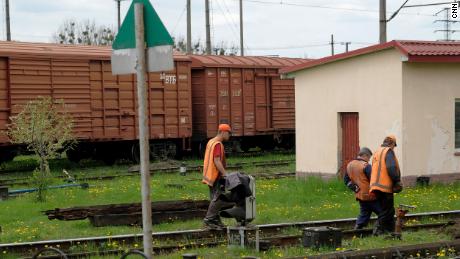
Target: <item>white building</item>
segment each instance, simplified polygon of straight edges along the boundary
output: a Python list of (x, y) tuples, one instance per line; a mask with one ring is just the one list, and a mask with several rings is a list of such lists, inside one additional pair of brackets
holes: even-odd
[(418, 176), (430, 176), (432, 181), (460, 179), (460, 42), (394, 41), (320, 59), (281, 70), (289, 78), (295, 78), (296, 94), (296, 168), (298, 177), (316, 173), (324, 177), (333, 177), (351, 159), (355, 157), (359, 147), (366, 146), (374, 151), (379, 147), (386, 135), (391, 134), (396, 135), (398, 145), (395, 151), (400, 161), (401, 171), (406, 183), (412, 182)]

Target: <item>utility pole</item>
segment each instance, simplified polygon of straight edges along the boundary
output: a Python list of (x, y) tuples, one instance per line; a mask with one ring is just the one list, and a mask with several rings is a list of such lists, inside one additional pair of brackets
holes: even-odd
[(118, 31), (120, 30), (121, 24), (121, 1), (125, 1), (123, 0), (115, 0), (117, 3), (117, 13), (118, 27)]
[(205, 7), (206, 33), (206, 53), (207, 55), (211, 55), (211, 44), (210, 27), (210, 19), (209, 4), (209, 0), (205, 0)]
[(243, 32), (243, 4), (242, 0), (239, 0), (240, 14), (240, 52), (241, 56), (244, 56), (244, 46), (243, 41), (244, 43)]
[(9, 0), (5, 0), (5, 4), (6, 20), (6, 31), (7, 41), (11, 41), (11, 37), (10, 22), (10, 15)]
[(331, 54), (333, 57), (334, 53), (334, 43), (335, 45), (334, 40), (334, 36), (335, 35), (331, 34), (331, 43), (330, 41), (331, 47)]
[(379, 42), (381, 43), (385, 43), (387, 40), (387, 34), (386, 29), (387, 24), (386, 13), (386, 0), (378, 0), (380, 1), (380, 5), (379, 26)]
[(191, 30), (191, 0), (187, 0), (187, 41), (186, 50), (187, 54), (192, 54)]

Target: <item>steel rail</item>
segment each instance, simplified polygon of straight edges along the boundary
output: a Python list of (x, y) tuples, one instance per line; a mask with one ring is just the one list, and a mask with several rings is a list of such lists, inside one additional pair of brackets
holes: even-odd
[[(285, 159), (287, 160), (271, 161), (242, 162), (228, 165), (228, 169), (232, 170), (241, 169), (245, 166), (249, 165), (257, 167), (272, 166), (286, 166), (290, 163), (296, 161), (292, 159)], [(138, 169), (132, 169), (125, 173), (113, 174), (102, 175), (75, 177), (74, 180), (77, 181), (100, 180), (111, 180), (116, 178), (125, 177), (138, 176)], [(25, 185), (30, 184), (30, 179), (26, 177), (20, 177), (22, 178), (0, 179), (0, 185)], [(151, 167), (151, 174), (158, 173), (170, 173), (179, 172), (180, 166), (172, 166), (168, 167), (157, 167), (159, 168)], [(188, 172), (199, 172), (202, 166), (197, 166), (193, 165), (187, 167)], [(56, 176), (52, 179), (63, 179), (68, 178), (65, 176)], [(290, 174), (294, 175), (293, 173)]]
[[(142, 238), (142, 234), (127, 234), (123, 235), (90, 237), (40, 241), (17, 243), (12, 243), (0, 244), (0, 252), (5, 251), (8, 253), (16, 253), (27, 252), (31, 253), (47, 247), (58, 247), (65, 250), (74, 247), (82, 247), (85, 245), (91, 245), (100, 247), (113, 242), (120, 244), (132, 244), (140, 241)], [(308, 227), (327, 226), (340, 227), (344, 229), (349, 229), (353, 227), (355, 223), (355, 218), (324, 220), (300, 222), (273, 224), (268, 224), (258, 225), (262, 235), (271, 235), (282, 232), (283, 230), (298, 229)], [(153, 234), (154, 242), (162, 242), (170, 240), (176, 242), (182, 240), (197, 240), (201, 239), (216, 240), (226, 237), (226, 230), (218, 231), (212, 231), (199, 229), (197, 230), (171, 231), (165, 232), (158, 232)], [(451, 211), (431, 212), (408, 214), (405, 220), (421, 220), (426, 218), (447, 220), (460, 218), (460, 210)]]

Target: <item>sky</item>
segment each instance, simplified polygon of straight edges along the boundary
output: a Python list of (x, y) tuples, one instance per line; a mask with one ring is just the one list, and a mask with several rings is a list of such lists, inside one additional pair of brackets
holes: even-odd
[[(245, 54), (261, 56), (266, 55), (274, 55), (287, 57), (318, 58), (331, 55), (330, 39), (333, 33), (335, 42), (334, 49), (336, 54), (346, 51), (343, 42), (350, 42), (349, 49), (352, 50), (378, 43), (379, 0), (243, 0), (244, 38)], [(117, 27), (117, 14), (116, 1), (112, 0), (10, 0), (10, 9), (12, 40), (30, 42), (52, 42), (52, 36), (66, 19), (85, 20), (94, 20), (96, 24)], [(434, 20), (445, 19), (445, 13), (435, 14), (449, 5), (411, 8), (405, 8), (387, 25), (388, 40), (439, 40), (444, 38), (444, 33), (434, 31), (443, 28), (444, 24)], [(239, 46), (239, 0), (211, 0), (211, 37), (213, 46), (222, 44)], [(186, 0), (150, 0), (171, 35), (178, 37), (186, 37)], [(205, 41), (205, 17), (204, 0), (192, 0), (192, 41)], [(0, 40), (6, 40), (4, 0), (0, 0)], [(406, 0), (387, 0), (387, 18)], [(407, 5), (447, 2), (450, 0), (408, 0)], [(131, 1), (127, 0), (121, 3), (122, 18), (126, 13)], [(452, 38), (460, 40), (460, 31), (452, 34)], [(451, 25), (460, 30), (460, 23)]]

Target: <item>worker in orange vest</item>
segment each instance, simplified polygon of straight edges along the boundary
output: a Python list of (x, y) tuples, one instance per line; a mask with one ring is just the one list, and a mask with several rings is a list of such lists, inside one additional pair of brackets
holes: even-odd
[(378, 216), (381, 212), (381, 208), (379, 203), (377, 202), (374, 194), (369, 192), (370, 186), (370, 179), (372, 168), (369, 163), (372, 153), (370, 149), (366, 147), (360, 149), (357, 158), (348, 163), (346, 172), (344, 178), (345, 185), (355, 193), (355, 196), (360, 205), (360, 213), (356, 221), (355, 229), (361, 229), (367, 226), (370, 220), (371, 214), (374, 213)]
[(378, 217), (378, 221), (373, 233), (376, 235), (382, 234), (386, 232), (393, 233), (395, 229), (395, 221), (394, 216), (395, 212), (394, 203), (394, 193), (398, 193), (402, 191), (401, 178), (401, 174), (398, 160), (394, 152), (394, 149), (397, 145), (395, 135), (389, 135), (384, 140), (382, 145), (374, 154), (372, 162), (372, 170), (370, 182), (370, 192), (376, 195), (377, 200), (380, 204), (382, 210)]
[(221, 221), (219, 214), (223, 202), (219, 198), (221, 191), (222, 182), (223, 178), (226, 174), (226, 163), (224, 146), (222, 142), (228, 141), (231, 135), (231, 127), (227, 124), (220, 124), (218, 128), (218, 132), (217, 136), (208, 141), (204, 155), (203, 178), (202, 183), (209, 185), (210, 195), (210, 204), (206, 215), (204, 219), (204, 228), (220, 230), (225, 226)]

